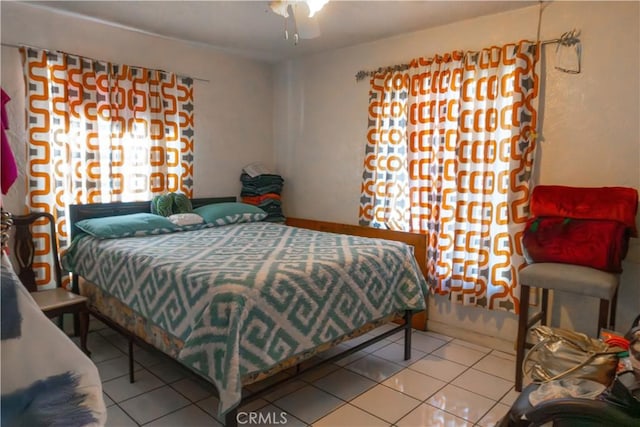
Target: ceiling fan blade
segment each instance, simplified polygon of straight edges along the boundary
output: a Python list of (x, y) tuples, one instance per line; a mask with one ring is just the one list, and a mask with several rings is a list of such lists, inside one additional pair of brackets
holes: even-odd
[(301, 39), (312, 39), (320, 36), (320, 28), (316, 17), (310, 18), (308, 16), (308, 11), (306, 5), (304, 6), (295, 3), (291, 8), (297, 29), (298, 34)]

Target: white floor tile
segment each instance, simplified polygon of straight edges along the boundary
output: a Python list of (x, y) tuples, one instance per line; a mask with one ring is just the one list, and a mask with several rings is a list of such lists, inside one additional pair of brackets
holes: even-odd
[(389, 423), (366, 412), (356, 407), (349, 404), (346, 404), (313, 424), (313, 427), (390, 427)]
[(431, 331), (421, 331), (421, 333), (444, 341), (447, 342), (449, 342), (453, 340), (453, 338), (446, 335), (445, 335)]
[(159, 353), (159, 352), (151, 350), (141, 348), (137, 346), (134, 346), (134, 360), (143, 366), (148, 368), (162, 363), (168, 360)]
[(510, 390), (513, 385), (513, 381), (508, 381), (490, 374), (471, 368), (463, 373), (450, 383), (452, 384), (478, 394), (489, 398), (495, 401), (498, 401)]
[(494, 406), (496, 402), (488, 398), (463, 389), (450, 384), (446, 386), (435, 394), (425, 402), (435, 407), (443, 410), (473, 423), (477, 422), (484, 415)]
[(248, 412), (254, 412), (260, 410), (264, 407), (268, 406), (269, 402), (263, 399), (256, 399), (254, 400), (253, 400), (248, 403), (243, 404), (239, 409), (239, 411)]
[(191, 401), (196, 402), (204, 399), (214, 394), (216, 388), (211, 384), (207, 383), (203, 380), (191, 377), (187, 377), (172, 383), (170, 386), (176, 390)]
[(343, 367), (368, 355), (369, 353), (363, 350), (358, 351), (335, 361), (334, 364), (338, 366)]
[(134, 398), (130, 399), (119, 404), (121, 408), (139, 424), (144, 424), (168, 414), (189, 405), (189, 401), (167, 385)]
[(388, 345), (372, 353), (372, 354), (376, 356), (393, 362), (403, 366), (407, 366), (415, 362), (420, 359), (427, 354), (415, 348), (411, 348), (411, 358), (408, 360), (404, 360), (404, 345), (399, 343), (392, 343)]
[(494, 349), (491, 353), (494, 356), (509, 360), (515, 361), (516, 357), (515, 352), (515, 349), (513, 353), (508, 353), (503, 351), (497, 350)]
[[(87, 346), (91, 353), (90, 357), (93, 362), (97, 363), (123, 356), (123, 354), (119, 349), (114, 346), (98, 333), (89, 333), (87, 339)], [(79, 337), (74, 337), (71, 339), (79, 345)]]
[(390, 423), (394, 423), (419, 405), (420, 401), (383, 385), (378, 385), (354, 399), (350, 402), (352, 405), (364, 410)]
[(299, 380), (291, 380), (282, 385), (279, 386), (271, 392), (267, 394), (262, 396), (262, 398), (270, 402), (277, 400), (293, 392), (294, 392), (307, 385), (307, 383)]
[(467, 366), (473, 365), (486, 355), (486, 352), (473, 349), (472, 348), (451, 342), (432, 352), (433, 355)]
[(491, 353), (492, 349), (475, 343), (460, 339), (456, 338), (454, 338), (451, 342), (451, 343), (460, 345), (482, 352), (486, 354)]
[(307, 382), (311, 383), (341, 368), (340, 366), (333, 363), (329, 363), (313, 369), (306, 373), (301, 376), (300, 379)]
[(104, 329), (108, 329), (109, 327), (104, 323), (92, 316), (90, 316), (89, 329), (90, 332), (103, 330)]
[(136, 373), (134, 382), (130, 383), (128, 375), (122, 376), (109, 381), (103, 382), (103, 391), (116, 402), (121, 402), (125, 400), (142, 394), (149, 391), (163, 386), (165, 384), (162, 381), (152, 374), (145, 370), (141, 370)]
[(513, 404), (519, 396), (521, 392), (517, 392), (513, 386), (509, 391), (500, 401), (500, 402), (509, 406), (513, 405)]
[(120, 407), (116, 406), (111, 406), (107, 408), (107, 418), (106, 427), (138, 427), (138, 424), (125, 413)]
[(381, 358), (372, 355), (368, 355), (346, 366), (346, 368), (369, 378), (377, 382), (383, 381), (404, 368), (402, 366)]
[[(97, 368), (102, 382), (104, 382), (121, 376), (126, 375), (128, 376), (129, 370), (129, 365), (128, 358), (124, 356), (119, 357), (102, 362), (96, 363)], [(134, 362), (134, 372), (140, 371), (142, 368), (140, 365)]]
[(211, 427), (222, 426), (222, 424), (220, 423), (196, 405), (191, 405), (174, 412), (145, 425), (145, 427), (174, 427), (178, 426), (201, 427)]
[(346, 401), (347, 401), (375, 386), (377, 383), (368, 378), (346, 369), (342, 369), (342, 368), (312, 383), (317, 387)]
[(486, 356), (473, 365), (473, 368), (499, 377), (512, 382), (515, 382), (515, 361), (502, 358), (491, 353)]
[[(351, 348), (375, 337), (377, 335), (370, 332), (343, 343), (344, 346)], [(385, 338), (362, 349), (362, 351), (370, 353), (389, 344), (393, 342), (391, 339)]]
[(405, 369), (384, 381), (382, 384), (400, 392), (415, 398), (419, 400), (424, 401), (447, 384), (448, 383), (409, 369)]
[(219, 400), (216, 396), (210, 396), (200, 401), (196, 402), (196, 405), (213, 417), (217, 420), (220, 420), (217, 415)]
[[(369, 334), (376, 335), (386, 332), (399, 326), (399, 324), (393, 323), (387, 323), (376, 328), (369, 332)], [(388, 339), (394, 341), (398, 339), (402, 338), (403, 334), (402, 331), (400, 331), (390, 336)]]
[(103, 392), (103, 397), (105, 404), (106, 408), (107, 407), (114, 405), (115, 403), (110, 397)]
[(167, 383), (172, 383), (188, 376), (190, 373), (177, 362), (168, 360), (159, 364), (148, 367), (147, 369)]
[[(505, 415), (519, 394), (513, 388), (515, 356), (465, 341), (430, 332), (414, 331), (412, 338), (412, 360), (404, 361), (403, 334), (400, 332), (336, 363), (314, 369), (299, 379), (285, 384), (277, 390), (240, 408), (243, 418), (253, 417), (250, 425), (280, 427), (333, 427), (384, 426), (388, 427), (463, 426), (490, 427)], [(151, 427), (174, 426), (222, 426), (217, 417), (218, 399), (213, 395), (215, 388), (180, 365), (146, 349), (135, 348), (136, 383), (128, 383), (128, 361), (126, 355), (127, 339), (97, 323), (89, 336), (89, 345), (102, 378), (105, 402), (108, 407), (108, 426), (124, 427), (147, 423)], [(326, 358), (396, 326), (388, 324), (318, 356)], [(291, 369), (248, 388), (254, 390), (290, 376), (295, 370)], [(284, 425), (282, 415), (287, 418)]]
[(450, 382), (458, 376), (468, 368), (466, 366), (438, 357), (431, 355), (427, 355), (427, 356), (408, 367), (411, 369), (420, 372), (445, 382)]
[(129, 340), (121, 334), (115, 331), (104, 331), (102, 330), (98, 332), (111, 343), (119, 349), (124, 353), (128, 353), (128, 344)]
[(447, 341), (440, 339), (426, 333), (419, 331), (415, 331), (412, 335), (412, 348), (414, 348), (425, 353), (430, 353), (445, 345)]
[(424, 403), (404, 417), (395, 424), (398, 427), (472, 427), (473, 423), (463, 419), (427, 404)]
[(308, 424), (312, 424), (346, 402), (317, 388), (311, 386), (307, 386), (295, 392), (275, 401), (273, 404), (282, 409)]
[(261, 390), (274, 384), (277, 382), (290, 377), (288, 373), (282, 371), (275, 374), (261, 381), (248, 385), (246, 388), (254, 392), (258, 390)]
[(496, 426), (499, 421), (509, 412), (510, 406), (505, 405), (498, 402), (477, 424), (478, 426), (487, 427), (492, 427)]
[[(222, 422), (222, 418), (218, 417), (217, 413), (219, 401), (216, 396), (211, 396), (207, 398), (197, 402), (196, 401), (196, 405), (206, 412), (211, 416), (217, 420)], [(262, 399), (257, 399), (243, 405), (239, 409), (239, 411), (247, 412), (256, 411), (268, 405), (270, 403)]]

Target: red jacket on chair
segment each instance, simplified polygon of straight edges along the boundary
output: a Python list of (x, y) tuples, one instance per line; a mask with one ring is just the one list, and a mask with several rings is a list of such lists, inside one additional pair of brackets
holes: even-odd
[(555, 262), (587, 266), (605, 271), (618, 273), (622, 271), (622, 261), (627, 254), (629, 236), (638, 236), (635, 221), (638, 203), (638, 192), (634, 189), (623, 187), (605, 187), (595, 188), (540, 185), (534, 188), (531, 200), (531, 216), (525, 228), (523, 243), (530, 258), (536, 262)]

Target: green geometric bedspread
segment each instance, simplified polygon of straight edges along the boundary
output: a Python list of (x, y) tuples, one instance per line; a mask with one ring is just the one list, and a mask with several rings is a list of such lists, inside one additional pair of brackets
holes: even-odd
[(425, 310), (426, 283), (416, 263), (411, 246), (398, 242), (306, 230), (273, 223), (255, 222), (153, 236), (100, 240), (85, 235), (78, 238), (64, 257), (64, 265), (185, 342), (178, 359), (207, 377), (216, 385), (220, 395), (219, 413), (223, 414), (237, 405), (241, 397), (241, 378), (247, 374), (266, 370), (288, 358), (340, 337), (365, 324), (395, 312), (408, 309)]

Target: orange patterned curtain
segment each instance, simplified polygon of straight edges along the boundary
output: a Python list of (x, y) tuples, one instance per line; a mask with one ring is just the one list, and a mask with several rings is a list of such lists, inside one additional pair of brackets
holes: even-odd
[[(535, 148), (536, 106), (538, 79), (535, 69), (538, 49), (534, 43), (522, 42), (475, 52), (454, 52), (440, 57), (415, 59), (405, 73), (407, 85), (398, 90), (390, 86), (382, 98), (380, 86), (392, 73), (378, 73), (371, 78), (368, 136), (360, 208), (360, 224), (429, 234), (428, 281), (433, 292), (450, 296), (452, 300), (464, 304), (517, 312), (519, 290), (516, 272), (523, 263), (521, 236), (528, 213), (529, 183)], [(387, 124), (392, 122), (400, 126), (405, 149), (396, 164), (406, 164), (405, 175), (396, 172), (393, 184), (387, 180), (389, 165), (386, 161), (393, 146), (389, 137), (392, 129)], [(393, 99), (394, 95), (406, 100), (403, 117), (392, 117), (392, 108), (377, 107), (381, 99)], [(386, 189), (408, 186), (408, 203), (388, 203), (394, 197)], [(389, 221), (401, 217), (405, 221)]]
[[(60, 247), (68, 246), (67, 207), (71, 204), (101, 203), (151, 200), (154, 195), (166, 192), (182, 192), (191, 198), (193, 181), (193, 80), (166, 72), (110, 63), (63, 53), (30, 48), (21, 48), (26, 86), (28, 163), (27, 208), (31, 211), (44, 211), (52, 213), (56, 219)], [(46, 271), (38, 277), (48, 277)]]

